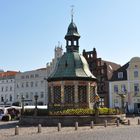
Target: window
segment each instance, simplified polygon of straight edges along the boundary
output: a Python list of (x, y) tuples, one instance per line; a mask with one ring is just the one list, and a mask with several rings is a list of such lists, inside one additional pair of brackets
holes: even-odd
[(24, 76), (21, 76), (21, 79), (24, 79)]
[(36, 88), (38, 86), (38, 82), (36, 80), (35, 84)]
[(121, 90), (122, 92), (126, 92), (126, 86), (125, 85), (121, 85)]
[(5, 91), (8, 91), (8, 87), (6, 87)]
[(76, 41), (74, 41), (74, 45), (76, 45)]
[(29, 97), (27, 92), (26, 95), (26, 99), (30, 98)]
[(118, 78), (121, 79), (123, 78), (123, 72), (118, 72)]
[(29, 86), (27, 81), (26, 83), (26, 87), (28, 87)]
[(21, 87), (24, 87), (24, 83), (23, 84), (22, 82)]
[(118, 93), (118, 85), (114, 85), (114, 92), (117, 93)]
[(30, 78), (34, 78), (34, 77), (33, 73), (31, 76), (30, 74)]
[(4, 87), (2, 87), (1, 89), (2, 93), (4, 91)]
[(41, 96), (39, 97), (44, 98), (44, 92), (41, 92)]
[(31, 82), (31, 87), (33, 87), (33, 82)]
[(2, 95), (1, 98), (1, 102), (4, 102), (4, 99)]
[(65, 103), (74, 103), (74, 86), (64, 86), (64, 95)]
[(17, 94), (17, 99), (19, 99), (19, 94)]
[(43, 86), (44, 81), (41, 81), (41, 86)]
[(61, 103), (61, 87), (59, 86), (55, 86), (53, 87), (54, 99), (54, 103), (58, 104)]
[(138, 76), (138, 70), (134, 70), (134, 77), (137, 78)]
[(139, 83), (134, 83), (134, 91), (136, 95), (139, 91)]
[(17, 88), (19, 88), (19, 85), (17, 83)]
[(12, 101), (12, 95), (10, 95), (10, 97), (9, 101)]
[(86, 89), (87, 91), (86, 86), (78, 86), (78, 97), (79, 103), (86, 103), (87, 99), (87, 95), (86, 91)]
[(40, 76), (37, 74), (35, 74), (36, 79), (38, 77)]
[(100, 106), (103, 107), (104, 107), (104, 103), (105, 105), (104, 101), (105, 103), (104, 97), (100, 97), (99, 100)]
[(26, 75), (27, 80), (29, 77), (29, 75)]
[(30, 93), (30, 98), (33, 99), (33, 92)]
[(10, 91), (12, 91), (12, 87), (10, 87)]

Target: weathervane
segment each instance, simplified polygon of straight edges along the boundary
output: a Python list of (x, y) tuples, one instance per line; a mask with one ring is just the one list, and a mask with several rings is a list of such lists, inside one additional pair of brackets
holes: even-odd
[(74, 10), (74, 5), (71, 5), (71, 22), (73, 22)]

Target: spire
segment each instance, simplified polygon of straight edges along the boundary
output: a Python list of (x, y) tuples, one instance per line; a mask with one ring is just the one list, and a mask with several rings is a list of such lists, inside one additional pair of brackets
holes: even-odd
[(76, 24), (73, 22), (73, 14), (74, 16), (73, 7), (74, 7), (72, 4), (71, 8), (72, 6), (71, 13), (71, 22), (68, 27), (67, 34), (65, 36), (66, 44), (67, 52), (79, 52), (79, 40), (80, 36), (78, 32)]
[(74, 5), (71, 5), (71, 22), (73, 23), (74, 11)]

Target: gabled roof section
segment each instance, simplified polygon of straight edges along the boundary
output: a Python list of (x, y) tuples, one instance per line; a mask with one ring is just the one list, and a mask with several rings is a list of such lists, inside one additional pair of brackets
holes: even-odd
[[(115, 71), (114, 71), (110, 81), (120, 81), (127, 80), (127, 69), (129, 66), (129, 62), (127, 63)], [(118, 78), (118, 73), (121, 72), (123, 73), (123, 77), (122, 78)]]
[[(103, 60), (100, 62), (105, 63), (106, 63), (107, 67), (107, 75), (109, 81), (112, 77), (113, 73), (113, 72), (120, 68), (122, 66), (118, 64), (113, 62)], [(103, 65), (103, 64), (102, 63), (102, 65)]]

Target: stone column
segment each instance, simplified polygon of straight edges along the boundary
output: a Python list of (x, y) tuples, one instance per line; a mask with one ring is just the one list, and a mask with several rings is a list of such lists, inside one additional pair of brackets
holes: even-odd
[(90, 82), (87, 82), (87, 104), (90, 109)]
[(63, 105), (65, 101), (64, 100), (64, 81), (61, 81), (61, 102)]
[(53, 83), (51, 81), (51, 103), (54, 103), (54, 99), (53, 88)]

